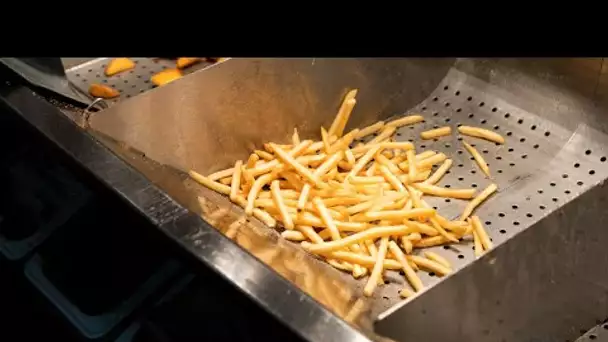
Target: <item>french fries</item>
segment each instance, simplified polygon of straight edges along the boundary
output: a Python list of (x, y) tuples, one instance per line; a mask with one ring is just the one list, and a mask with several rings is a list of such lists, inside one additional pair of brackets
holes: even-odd
[[(457, 189), (435, 185), (446, 176), (453, 162), (446, 154), (430, 150), (416, 152), (414, 143), (394, 141), (392, 137), (398, 127), (424, 122), (422, 115), (411, 115), (388, 122), (380, 121), (366, 127), (345, 132), (349, 118), (356, 103), (357, 89), (347, 92), (329, 129), (321, 128), (321, 135), (316, 141), (304, 139), (296, 128), (286, 144), (270, 142), (253, 151), (249, 158), (237, 161), (233, 167), (216, 172), (206, 177), (194, 171), (189, 172), (192, 179), (215, 191), (228, 196), (249, 215), (253, 215), (271, 227), (280, 224), (282, 238), (301, 244), (302, 248), (336, 268), (358, 278), (368, 275), (363, 291), (365, 296), (372, 296), (376, 288), (384, 284), (384, 270), (401, 270), (413, 291), (405, 287), (401, 292), (402, 297), (409, 297), (423, 290), (424, 286), (416, 272), (423, 271), (432, 272), (441, 277), (452, 272), (450, 261), (436, 252), (425, 251), (420, 255), (420, 249), (459, 242), (462, 237), (471, 237), (475, 244), (475, 254), (479, 255), (493, 247), (491, 241), (477, 216), (470, 217), (475, 209), (498, 189), (494, 183), (476, 195), (476, 189)], [(469, 201), (459, 220), (447, 219), (423, 200), (424, 196), (462, 199)], [(431, 139), (451, 134), (450, 126), (422, 132), (422, 139)], [(461, 133), (499, 142), (497, 137), (482, 130), (458, 128)], [(466, 146), (488, 176), (489, 169), (481, 156), (475, 158), (475, 153)], [(370, 134), (377, 134), (368, 143), (354, 141)], [(432, 166), (441, 164), (433, 173)]]

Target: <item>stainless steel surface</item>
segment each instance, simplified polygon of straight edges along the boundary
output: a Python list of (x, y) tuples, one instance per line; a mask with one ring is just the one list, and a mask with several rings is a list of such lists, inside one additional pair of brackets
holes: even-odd
[[(269, 312), (278, 317), (307, 341), (325, 341), (329, 338), (336, 341), (370, 341), (365, 336), (339, 319), (251, 255), (246, 251), (233, 243), (199, 217), (185, 209), (139, 172), (135, 170), (83, 131), (58, 110), (25, 86), (11, 82), (10, 86), (0, 83), (0, 104), (9, 107), (67, 153), (102, 182), (123, 197), (126, 203), (143, 214), (171, 238), (180, 243), (206, 265), (217, 272), (266, 308)], [(154, 170), (154, 183), (184, 187), (177, 173), (134, 154), (126, 150), (122, 156), (142, 169)], [(190, 236), (196, 236), (197, 243), (190, 243)]]
[(47, 90), (72, 101), (76, 104), (87, 107), (92, 101), (87, 92), (82, 92), (78, 89), (73, 87), (70, 83), (67, 78), (60, 58), (0, 58), (0, 62), (11, 69), (33, 85)]
[[(475, 141), (486, 157), (502, 191), (478, 211), (497, 246), (495, 250), (474, 262), (469, 243), (438, 251), (455, 263), (458, 272), (442, 280), (430, 276), (422, 280), (432, 287), (414, 299), (403, 303), (395, 295), (402, 277), (386, 276), (392, 283), (384, 286), (371, 301), (359, 298), (360, 284), (308, 255), (253, 219), (245, 222), (235, 242), (275, 270), (258, 277), (261, 265), (226, 239), (207, 241), (214, 232), (206, 224), (195, 229), (174, 221), (156, 204), (157, 199), (131, 191), (123, 194), (162, 227), (169, 234), (293, 328), (312, 340), (340, 340), (357, 334), (335, 316), (349, 319), (355, 303), (363, 303), (361, 317), (352, 324), (368, 334), (369, 320), (378, 317), (377, 332), (398, 340), (451, 341), (539, 341), (572, 340), (598, 320), (608, 316), (606, 289), (608, 271), (602, 266), (608, 257), (604, 247), (608, 239), (602, 224), (605, 219), (606, 190), (603, 183), (608, 175), (605, 107), (603, 59), (491, 60), (373, 60), (314, 59), (258, 60), (245, 59), (228, 61), (136, 97), (93, 116), (92, 125), (98, 138), (148, 179), (180, 203), (222, 231), (243, 213), (222, 197), (192, 183), (176, 169), (194, 168), (204, 174), (225, 167), (264, 140), (284, 141), (295, 125), (306, 137), (316, 136), (318, 127), (332, 120), (341, 97), (349, 87), (361, 89), (351, 127), (399, 114), (420, 111), (426, 116), (425, 128), (441, 124), (472, 123), (494, 129), (507, 136), (507, 144), (501, 147)], [(485, 182), (462, 150), (457, 139), (415, 144), (442, 150), (456, 158), (454, 168), (442, 184), (484, 186)], [(436, 203), (442, 213), (458, 213), (463, 203)], [(421, 127), (401, 129), (399, 139), (415, 138)], [(301, 317), (313, 317), (333, 327), (322, 334), (317, 325)], [(297, 289), (303, 290), (333, 312), (323, 310)], [(296, 307), (285, 305), (283, 301), (307, 299)], [(202, 206), (195, 200), (198, 195), (205, 199)], [(276, 272), (292, 284), (278, 280)]]
[[(175, 60), (159, 58), (150, 58), (139, 57), (135, 58), (131, 58), (136, 64), (135, 68), (109, 77), (105, 75), (104, 69), (112, 58), (98, 58), (74, 65), (66, 70), (67, 78), (81, 91), (88, 93), (89, 86), (94, 83), (105, 84), (112, 87), (121, 93), (120, 97), (112, 100), (106, 100), (110, 104), (127, 99), (154, 88), (154, 86), (150, 80), (151, 76), (160, 71), (170, 68), (175, 68)], [(188, 74), (206, 67), (212, 64), (205, 61), (201, 62), (183, 70), (184, 74)]]
[(605, 321), (604, 323), (598, 325), (594, 327), (588, 331), (583, 334), (582, 336), (575, 340), (575, 342), (604, 342), (608, 341), (608, 325)]

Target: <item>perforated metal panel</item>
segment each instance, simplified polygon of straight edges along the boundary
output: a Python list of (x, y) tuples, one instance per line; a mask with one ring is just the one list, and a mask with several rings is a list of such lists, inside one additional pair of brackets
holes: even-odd
[[(104, 70), (111, 58), (99, 58), (73, 67), (67, 70), (66, 74), (69, 80), (78, 88), (83, 92), (88, 93), (89, 86), (94, 83), (104, 84), (112, 87), (122, 93), (117, 99), (109, 100), (110, 103), (126, 99), (132, 97), (149, 90), (155, 87), (150, 80), (151, 76), (160, 71), (171, 68), (175, 68), (175, 60), (159, 58), (131, 58), (136, 64), (135, 68), (109, 77), (105, 75)], [(188, 74), (206, 67), (212, 64), (205, 61), (204, 60), (183, 70), (183, 74)]]
[(608, 323), (603, 323), (593, 328), (586, 332), (574, 342), (604, 342), (608, 341)]
[[(516, 107), (484, 91), (483, 85), (468, 77), (464, 83), (461, 73), (452, 72), (430, 97), (405, 114), (422, 114), (425, 118), (424, 123), (401, 127), (395, 134), (396, 141), (410, 141), (414, 143), (418, 153), (429, 149), (444, 153), (453, 160), (453, 167), (438, 185), (453, 188), (476, 188), (480, 191), (493, 182), (499, 186), (499, 192), (486, 201), (476, 212), (482, 220), (495, 246), (499, 245), (582, 193), (608, 176), (607, 150), (608, 142), (605, 136), (583, 126), (575, 133)], [(399, 295), (399, 291), (407, 284), (403, 275), (389, 270), (385, 275), (385, 286), (378, 287), (374, 315), (379, 314), (405, 301)], [(475, 260), (472, 240), (468, 238), (457, 244), (427, 248), (421, 251), (434, 251), (449, 260), (455, 272)], [(446, 217), (454, 219), (459, 217), (468, 202), (463, 200), (436, 198), (425, 195), (425, 200)], [(480, 139), (459, 135), (457, 129), (459, 125), (476, 126), (495, 131), (505, 137), (507, 143), (500, 145)], [(464, 139), (480, 152), (489, 165), (491, 172), (491, 180), (486, 177), (461, 143)], [(422, 140), (419, 132), (445, 126), (452, 126), (453, 135), (432, 140)], [(420, 278), (428, 288), (443, 280), (431, 273), (419, 272)], [(361, 287), (365, 285), (365, 279), (359, 283)], [(588, 139), (591, 135), (598, 139)]]

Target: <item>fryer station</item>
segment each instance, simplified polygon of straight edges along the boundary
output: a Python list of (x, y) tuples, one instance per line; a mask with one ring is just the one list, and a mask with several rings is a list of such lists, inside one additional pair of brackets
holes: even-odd
[[(67, 80), (84, 93), (91, 81), (107, 83), (121, 91), (120, 99), (108, 102), (108, 108), (91, 113), (38, 96), (26, 83), (6, 85), (0, 89), (0, 99), (126, 200), (168, 236), (304, 338), (311, 341), (573, 341), (588, 330), (580, 340), (597, 339), (608, 316), (608, 228), (608, 190), (604, 184), (608, 174), (608, 126), (604, 59), (529, 59), (375, 58), (371, 59), (311, 58), (278, 59), (234, 58), (213, 65), (202, 63), (184, 78), (155, 89), (148, 81), (150, 75), (170, 66), (170, 61), (136, 57), (137, 69), (109, 78), (102, 74), (108, 58), (98, 58), (66, 69)], [(187, 176), (188, 169), (205, 175), (229, 167), (264, 142), (286, 143), (296, 126), (302, 138), (319, 140), (319, 127), (330, 125), (345, 93), (357, 87), (357, 103), (346, 130), (409, 114), (423, 114), (425, 122), (397, 129), (396, 141), (412, 141), (417, 148), (444, 152), (455, 164), (438, 185), (482, 189), (494, 181), (500, 190), (476, 211), (494, 243), (494, 248), (476, 260), (471, 241), (428, 249), (450, 260), (455, 272), (442, 278), (419, 272), (426, 289), (407, 301), (398, 296), (406, 281), (398, 272), (386, 271), (384, 284), (369, 299), (361, 294), (367, 277), (358, 280), (324, 263), (254, 218), (243, 221), (233, 241), (222, 235), (244, 212), (225, 197), (199, 185)], [(504, 146), (475, 139), (492, 172), (492, 181), (484, 177), (465, 150), (458, 134), (435, 140), (420, 140), (421, 131), (448, 125), (454, 129), (460, 124), (490, 129), (506, 137)], [(444, 216), (451, 219), (462, 213), (465, 201), (424, 198)]]

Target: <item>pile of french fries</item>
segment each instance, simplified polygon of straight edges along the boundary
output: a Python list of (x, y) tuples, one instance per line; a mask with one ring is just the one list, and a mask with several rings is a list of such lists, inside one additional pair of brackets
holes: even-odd
[[(405, 299), (425, 288), (416, 272), (421, 270), (444, 276), (452, 271), (450, 262), (438, 254), (428, 251), (417, 253), (419, 249), (458, 242), (465, 237), (473, 237), (476, 257), (492, 248), (492, 243), (479, 218), (473, 214), (476, 208), (499, 189), (495, 183), (478, 192), (474, 189), (455, 189), (436, 186), (453, 164), (446, 154), (433, 151), (417, 151), (411, 142), (394, 142), (393, 135), (400, 126), (419, 124), (425, 119), (419, 115), (410, 115), (388, 122), (381, 121), (362, 129), (356, 129), (344, 134), (345, 128), (356, 102), (357, 89), (348, 92), (330, 128), (321, 128), (321, 141), (302, 140), (295, 128), (290, 144), (267, 143), (262, 150), (255, 150), (246, 161), (238, 160), (233, 167), (205, 176), (190, 170), (190, 176), (202, 185), (228, 196), (248, 214), (257, 218), (270, 227), (277, 228), (285, 239), (298, 242), (307, 251), (322, 258), (337, 269), (350, 273), (356, 278), (369, 276), (363, 291), (366, 296), (371, 296), (378, 285), (384, 284), (383, 275), (384, 270), (401, 270), (413, 290), (406, 287), (400, 292)], [(459, 220), (451, 220), (443, 216), (425, 202), (424, 195), (469, 200)], [(498, 133), (475, 127), (459, 126), (459, 134), (503, 144), (504, 140)], [(489, 167), (479, 152), (470, 144), (463, 142), (466, 149), (474, 158), (480, 169), (490, 178)], [(442, 127), (421, 133), (421, 139), (435, 139), (452, 134), (451, 127)], [(367, 142), (353, 143), (371, 134), (376, 136)], [(440, 166), (433, 172), (434, 165)]]

